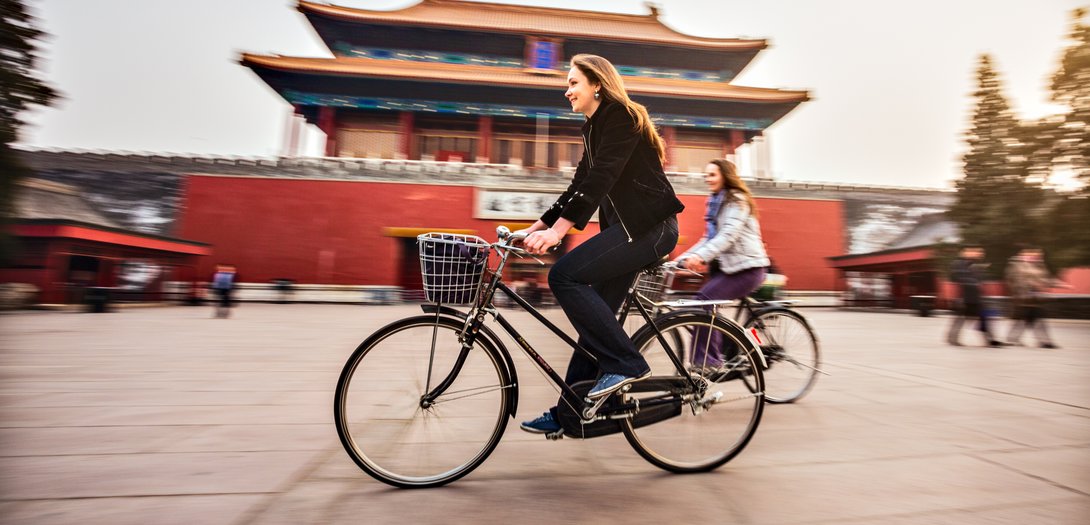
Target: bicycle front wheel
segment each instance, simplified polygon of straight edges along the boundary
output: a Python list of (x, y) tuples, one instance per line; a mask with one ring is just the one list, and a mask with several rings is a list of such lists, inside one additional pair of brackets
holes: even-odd
[(681, 402), (680, 415), (643, 427), (633, 426), (639, 418), (625, 420), (624, 433), (629, 442), (640, 455), (653, 464), (668, 471), (681, 473), (710, 471), (726, 463), (744, 449), (756, 431), (762, 415), (764, 382), (760, 363), (754, 347), (737, 324), (705, 312), (678, 311), (654, 320), (659, 333), (649, 324), (634, 336), (636, 346), (651, 366), (655, 377), (680, 375), (666, 352), (692, 351), (694, 345), (708, 345), (710, 341), (722, 341), (722, 349), (737, 348), (736, 356), (727, 356), (725, 365), (714, 372), (703, 369), (693, 375), (700, 388), (669, 392), (650, 392), (635, 388), (624, 396), (626, 402), (638, 402), (645, 406), (656, 400), (671, 398)]
[(814, 385), (820, 365), (820, 352), (817, 338), (807, 322), (801, 315), (794, 311), (786, 309), (772, 309), (757, 312), (746, 324), (747, 328), (756, 328), (762, 349), (769, 366), (764, 372), (766, 382), (765, 399), (770, 403), (791, 403), (803, 397)]
[[(465, 348), (459, 340), (463, 320), (425, 315), (401, 320), (379, 330), (361, 344), (345, 364), (336, 389), (334, 407), (336, 427), (345, 450), (360, 468), (380, 481), (402, 488), (432, 487), (446, 484), (467, 474), (483, 462), (497, 445), (505, 429), (509, 396), (516, 394), (499, 351), (479, 335), (473, 347)], [(424, 397), (449, 379), (449, 384), (434, 400)]]

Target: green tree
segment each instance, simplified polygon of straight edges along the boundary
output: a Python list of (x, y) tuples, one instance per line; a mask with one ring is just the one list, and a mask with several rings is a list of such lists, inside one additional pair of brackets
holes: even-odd
[(1053, 76), (1051, 87), (1053, 101), (1062, 104), (1068, 108), (1059, 127), (1057, 141), (1055, 148), (1056, 160), (1062, 166), (1072, 170), (1083, 183), (1082, 193), (1090, 196), (1090, 26), (1084, 25), (1082, 21), (1086, 14), (1085, 10), (1079, 9), (1073, 12), (1072, 30), (1068, 38), (1071, 42), (1062, 56), (1058, 70)]
[(1079, 9), (1073, 12), (1071, 32), (1068, 37), (1070, 43), (1063, 53), (1057, 72), (1053, 75), (1051, 84), (1052, 100), (1065, 106), (1067, 110), (1063, 115), (1040, 122), (1036, 129), (1027, 130), (1027, 135), (1037, 134), (1038, 147), (1032, 163), (1040, 167), (1047, 158), (1050, 168), (1071, 171), (1083, 185), (1078, 191), (1064, 195), (1050, 212), (1045, 230), (1047, 240), (1043, 243), (1052, 264), (1059, 268), (1090, 264), (1090, 232), (1086, 226), (1090, 221), (1090, 26), (1082, 23), (1087, 11)]
[(29, 175), (29, 170), (21, 161), (11, 146), (18, 138), (18, 130), (23, 124), (20, 115), (29, 105), (48, 105), (58, 96), (55, 91), (34, 76), (37, 58), (36, 41), (42, 37), (42, 32), (33, 27), (34, 20), (21, 0), (0, 0), (0, 265), (9, 261), (13, 251), (9, 225), (11, 219), (18, 180)]
[(1043, 211), (1037, 207), (1044, 195), (1040, 186), (1026, 182), (1031, 172), (1029, 158), (1034, 145), (1023, 140), (1020, 126), (1002, 92), (1000, 81), (989, 56), (982, 55), (977, 72), (978, 87), (974, 94), (976, 105), (971, 128), (967, 133), (968, 151), (964, 158), (964, 177), (957, 181), (957, 198), (947, 215), (960, 226), (963, 243), (979, 245), (985, 248), (993, 277), (1001, 276), (1007, 259), (1017, 251), (1017, 245), (1022, 242), (1034, 242)]

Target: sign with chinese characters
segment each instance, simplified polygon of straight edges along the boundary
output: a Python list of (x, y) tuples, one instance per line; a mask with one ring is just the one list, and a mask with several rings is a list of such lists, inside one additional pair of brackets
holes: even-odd
[[(483, 219), (526, 220), (532, 221), (540, 218), (543, 213), (557, 201), (559, 193), (540, 191), (498, 190), (477, 188), (475, 194), (476, 198), (475, 209), (475, 218)], [(596, 211), (589, 221), (598, 222), (598, 215)]]
[(529, 55), (531, 69), (551, 70), (555, 68), (558, 52), (558, 45), (555, 41), (540, 39), (536, 39), (531, 42), (531, 49)]
[(476, 192), (476, 198), (475, 217), (483, 219), (527, 220), (536, 220), (555, 202), (559, 195), (558, 193), (531, 191), (515, 191), (482, 189), (478, 188)]

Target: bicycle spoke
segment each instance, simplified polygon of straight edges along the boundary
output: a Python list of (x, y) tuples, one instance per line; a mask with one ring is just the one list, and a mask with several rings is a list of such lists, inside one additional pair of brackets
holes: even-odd
[(827, 374), (820, 367), (820, 355), (816, 338), (801, 315), (789, 309), (776, 308), (760, 312), (746, 325), (756, 328), (762, 341), (769, 349), (768, 369), (764, 371), (767, 384), (765, 395), (768, 402), (781, 403), (793, 402), (806, 394), (813, 385), (817, 373)]
[[(625, 436), (641, 456), (659, 467), (676, 472), (697, 472), (713, 469), (728, 461), (743, 449), (755, 431), (760, 419), (764, 402), (762, 372), (754, 359), (755, 353), (740, 327), (723, 318), (700, 311), (679, 311), (655, 320), (662, 332), (661, 336), (645, 329), (633, 339), (655, 373), (674, 367), (666, 361), (663, 341), (670, 342), (680, 338), (686, 341), (695, 355), (702, 350), (709, 361), (719, 353), (719, 340), (725, 347), (738, 348), (740, 353), (720, 368), (695, 374), (696, 386), (690, 387), (677, 398), (680, 412), (660, 422), (644, 426), (636, 426), (639, 416), (625, 422)], [(664, 393), (635, 388), (625, 395), (626, 402), (643, 405), (653, 398), (662, 398)], [(696, 364), (709, 362), (698, 357), (693, 360)]]
[[(338, 433), (347, 452), (363, 470), (377, 479), (398, 487), (412, 487), (441, 485), (463, 476), (481, 463), (495, 447), (506, 426), (508, 395), (516, 395), (517, 387), (507, 381), (504, 365), (498, 353), (483, 346), (481, 337), (460, 363), (462, 345), (458, 336), (463, 326), (462, 321), (446, 317), (420, 316), (397, 322), (379, 331), (360, 346), (346, 365), (335, 395), (335, 410)], [(420, 404), (425, 394), (438, 396), (425, 407)]]
[[(514, 388), (510, 385), (506, 386), (498, 385), (493, 385), (495, 386), (479, 387), (458, 391), (449, 391), (432, 402), (432, 406), (440, 405), (441, 404), (452, 401), (486, 394), (494, 391)], [(448, 397), (449, 395), (463, 393), (465, 392), (475, 392), (466, 395), (455, 397)]]

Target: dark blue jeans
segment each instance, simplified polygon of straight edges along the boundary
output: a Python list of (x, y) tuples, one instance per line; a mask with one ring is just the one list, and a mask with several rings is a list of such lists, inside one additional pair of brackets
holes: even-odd
[[(766, 268), (761, 267), (742, 270), (729, 275), (715, 269), (698, 293), (694, 296), (694, 300), (717, 300), (738, 299), (750, 294), (762, 284), (766, 274)], [(717, 367), (737, 354), (737, 348), (732, 345), (728, 349), (723, 348), (723, 336), (719, 331), (711, 332), (705, 326), (695, 329), (692, 344), (691, 361), (692, 365)], [(711, 312), (713, 308), (706, 305), (705, 310)]]
[(630, 242), (620, 225), (611, 226), (578, 246), (560, 258), (549, 273), (549, 283), (553, 294), (578, 334), (579, 343), (598, 359), (597, 363), (578, 351), (574, 353), (567, 370), (566, 381), (570, 384), (582, 380), (595, 379), (600, 372), (636, 376), (646, 372), (649, 367), (617, 320), (616, 313), (622, 302), (638, 271), (671, 252), (678, 242), (678, 230), (676, 218), (670, 218)]

